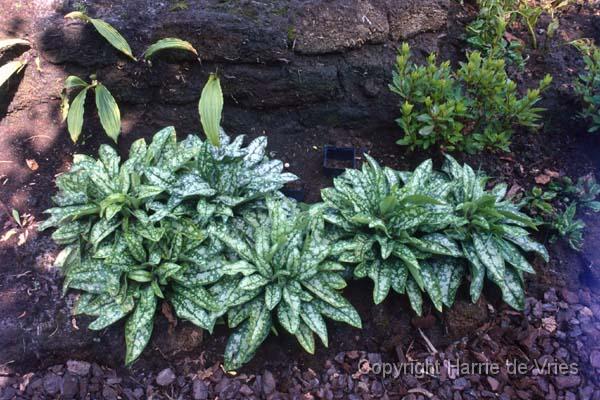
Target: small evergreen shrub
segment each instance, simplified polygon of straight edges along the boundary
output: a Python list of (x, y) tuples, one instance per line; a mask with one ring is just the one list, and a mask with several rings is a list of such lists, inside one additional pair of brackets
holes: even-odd
[(588, 132), (597, 132), (600, 128), (600, 49), (593, 44), (587, 41), (579, 41), (574, 44), (581, 51), (585, 65), (585, 72), (579, 75), (578, 79), (574, 83), (575, 93), (582, 99), (584, 106), (581, 116), (591, 122)]
[(482, 57), (478, 51), (467, 53), (467, 62), (461, 63), (458, 71), (453, 71), (448, 61), (437, 65), (435, 53), (429, 56), (426, 65), (419, 66), (410, 61), (410, 47), (405, 43), (398, 54), (392, 83), (389, 88), (401, 97), (401, 116), (397, 121), (404, 132), (404, 137), (397, 143), (408, 146), (411, 150), (417, 147), (425, 149), (437, 144), (448, 150), (458, 150), (470, 153), (476, 153), (486, 148), (509, 151), (510, 140), (515, 126), (536, 128), (542, 109), (534, 107), (540, 99), (540, 94), (550, 85), (552, 78), (548, 75), (540, 82), (538, 88), (528, 90), (523, 98), (519, 96), (516, 83), (509, 79), (506, 73), (503, 60), (490, 57)]

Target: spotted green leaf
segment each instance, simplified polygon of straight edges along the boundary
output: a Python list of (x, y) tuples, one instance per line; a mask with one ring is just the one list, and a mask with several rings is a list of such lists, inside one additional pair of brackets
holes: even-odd
[(310, 328), (306, 324), (300, 323), (295, 333), (296, 338), (303, 348), (310, 354), (314, 354), (315, 350), (315, 342), (314, 338), (313, 333)]
[(251, 359), (261, 343), (265, 340), (269, 333), (272, 325), (271, 317), (270, 313), (264, 305), (258, 302), (258, 305), (253, 311), (249, 318), (232, 333), (227, 342), (224, 358), (224, 366), (225, 370), (230, 371), (235, 370)]
[(136, 306), (133, 312), (126, 322), (125, 327), (126, 354), (125, 359), (126, 365), (131, 365), (140, 355), (148, 343), (152, 334), (155, 310), (157, 305), (157, 299), (150, 285), (149, 285), (139, 291), (139, 298)]

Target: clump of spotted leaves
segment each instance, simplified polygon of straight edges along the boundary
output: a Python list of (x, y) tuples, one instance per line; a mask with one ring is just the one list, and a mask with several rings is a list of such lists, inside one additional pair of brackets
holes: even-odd
[(267, 139), (263, 136), (255, 139), (246, 147), (242, 147), (244, 135), (237, 136), (233, 142), (222, 130), (219, 147), (212, 145), (209, 141), (199, 142), (195, 148), (195, 157), (183, 166), (176, 174), (169, 168), (151, 168), (146, 175), (153, 185), (164, 190), (168, 195), (168, 201), (162, 204), (152, 204), (159, 215), (177, 218), (182, 213), (186, 213), (194, 217), (197, 223), (203, 226), (216, 217), (224, 220), (235, 215), (235, 210), (280, 189), (288, 182), (296, 180), (297, 176), (283, 171), (283, 163), (279, 160), (270, 160), (266, 154)]
[[(431, 160), (422, 163), (412, 174), (398, 172), (386, 167), (382, 168), (374, 159), (366, 155), (367, 163), (363, 164), (362, 170), (348, 170), (334, 181), (334, 187), (322, 190), (324, 219), (337, 228), (337, 233), (342, 240), (334, 246), (340, 262), (356, 264), (354, 275), (359, 278), (368, 277), (374, 282), (373, 299), (376, 304), (381, 303), (392, 289), (399, 293), (407, 293), (413, 308), (417, 313), (421, 313), (422, 303), (421, 291), (427, 291), (434, 300), (438, 300), (439, 284), (444, 285), (444, 303), (451, 305), (456, 286), (456, 280), (437, 282), (438, 277), (431, 263), (425, 261), (434, 255), (453, 257), (460, 255), (460, 250), (456, 243), (438, 232), (454, 221), (450, 208), (443, 202), (450, 188), (450, 184), (442, 181), (432, 170)], [(434, 301), (441, 311), (443, 301)]]
[[(211, 249), (196, 238), (188, 236), (188, 231), (171, 223), (161, 222), (159, 229), (164, 233), (154, 241), (146, 239), (128, 230), (116, 237), (113, 243), (104, 243), (93, 256), (84, 258), (79, 265), (71, 266), (66, 271), (65, 287), (79, 288), (84, 291), (77, 304), (75, 313), (97, 317), (88, 328), (95, 330), (102, 329), (123, 318), (129, 316), (125, 325), (126, 365), (137, 359), (151, 338), (158, 299), (166, 299), (172, 304), (178, 316), (188, 320), (200, 327), (211, 330), (214, 323), (214, 316), (222, 314), (226, 311), (205, 287), (219, 279), (222, 260), (218, 254), (207, 262), (206, 255)], [(87, 277), (90, 285), (102, 282), (111, 284), (104, 290), (95, 290), (89, 285), (73, 284), (80, 281), (83, 276)]]
[(535, 229), (536, 225), (534, 220), (520, 211), (518, 206), (506, 199), (507, 188), (506, 184), (498, 184), (488, 192), (485, 188), (487, 178), (476, 174), (469, 165), (460, 166), (451, 156), (447, 156), (443, 169), (452, 185), (448, 200), (460, 222), (446, 230), (447, 235), (460, 242), (463, 256), (468, 262), (471, 278), (470, 293), (473, 301), (477, 300), (481, 293), (485, 276), (501, 288), (504, 301), (516, 309), (523, 309), (525, 300), (523, 272), (533, 273), (535, 272), (521, 251), (536, 253), (548, 262), (548, 254), (544, 246), (532, 240), (526, 228)]
[(257, 203), (296, 176), (281, 173), (282, 162), (268, 160), (265, 154), (266, 138), (258, 138), (243, 149), (241, 136), (233, 142), (222, 132), (223, 148), (216, 148), (193, 135), (178, 143), (173, 127), (159, 131), (148, 146), (142, 138), (132, 144), (128, 160), (122, 163), (115, 150), (108, 146), (101, 146), (98, 160), (82, 155), (76, 155), (71, 170), (57, 178), (58, 193), (53, 199), (56, 206), (48, 210), (50, 217), (40, 225), (40, 230), (57, 227), (52, 237), (59, 244), (66, 246), (57, 258), (56, 264), (61, 267), (65, 275), (64, 290), (78, 289), (83, 292), (77, 305), (77, 312), (98, 317), (89, 327), (100, 330), (127, 316), (126, 331), (126, 364), (131, 363), (138, 357), (150, 339), (158, 297), (171, 302), (178, 316), (211, 331), (217, 318), (228, 310), (213, 299), (218, 290), (209, 287), (222, 277), (222, 245), (206, 239), (202, 227), (210, 222), (217, 224), (234, 215), (236, 205)]
[(456, 292), (469, 266), (471, 284), (470, 289), (473, 302), (479, 298), (486, 276), (501, 288), (504, 300), (514, 308), (520, 309), (524, 306), (523, 272), (535, 272), (521, 251), (536, 252), (547, 260), (548, 255), (544, 247), (530, 238), (527, 228), (535, 229), (535, 222), (520, 211), (516, 205), (505, 199), (507, 185), (498, 185), (490, 191), (485, 190), (486, 177), (478, 177), (469, 165), (461, 166), (449, 155), (443, 169), (444, 173), (433, 171), (429, 159), (411, 173), (395, 171), (389, 168), (382, 168), (370, 157), (366, 156), (368, 163), (363, 165), (362, 171), (348, 170), (334, 181), (334, 187), (322, 190), (323, 203), (322, 210), (324, 219), (334, 227), (329, 230), (340, 239), (333, 247), (339, 262), (355, 264), (354, 275), (358, 278), (369, 277), (374, 283), (374, 303), (383, 301), (391, 289), (399, 293), (407, 293), (412, 307), (419, 315), (422, 310), (422, 291), (427, 292), (437, 310), (453, 305)]
[(315, 215), (300, 211), (294, 203), (284, 198), (268, 198), (266, 214), (248, 213), (245, 218), (245, 228), (235, 230), (222, 226), (215, 228), (213, 234), (238, 256), (239, 260), (224, 266), (223, 271), (229, 278), (220, 282), (224, 292), (230, 293), (227, 298), (229, 327), (236, 328), (230, 337), (225, 350), (225, 369), (230, 370), (235, 369), (249, 361), (274, 326), (275, 317), (284, 329), (295, 336), (304, 349), (312, 354), (315, 349), (314, 332), (320, 338), (324, 345), (328, 344), (327, 330), (323, 316), (361, 328), (361, 321), (356, 309), (338, 292), (347, 285), (341, 275), (344, 266), (330, 259), (332, 247), (324, 235), (323, 224)]

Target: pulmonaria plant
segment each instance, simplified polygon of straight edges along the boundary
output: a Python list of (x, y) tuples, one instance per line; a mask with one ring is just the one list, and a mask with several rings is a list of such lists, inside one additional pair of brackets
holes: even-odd
[(220, 243), (206, 239), (205, 226), (222, 224), (235, 214), (239, 205), (260, 205), (265, 197), (296, 176), (281, 173), (282, 162), (268, 160), (265, 154), (266, 138), (258, 138), (243, 149), (241, 136), (231, 143), (224, 133), (221, 138), (222, 148), (217, 148), (192, 135), (178, 143), (173, 127), (159, 131), (148, 146), (143, 138), (133, 143), (127, 160), (122, 162), (114, 149), (104, 145), (100, 147), (98, 160), (82, 155), (76, 155), (71, 169), (57, 178), (58, 193), (53, 199), (56, 206), (46, 211), (51, 215), (38, 229), (57, 228), (51, 237), (59, 244), (66, 246), (56, 259), (65, 274), (64, 290), (78, 289), (83, 292), (77, 305), (77, 312), (98, 317), (89, 327), (99, 330), (127, 316), (126, 331), (126, 363), (130, 364), (138, 357), (150, 339), (158, 297), (172, 304), (178, 316), (212, 332), (216, 319), (228, 311), (222, 302), (213, 300), (222, 294), (218, 288), (211, 287), (222, 278), (223, 248)]
[(261, 198), (283, 187), (286, 183), (298, 179), (295, 175), (283, 171), (283, 163), (279, 160), (270, 160), (266, 153), (267, 140), (264, 136), (256, 138), (245, 147), (241, 146), (245, 136), (241, 135), (232, 140), (221, 130), (220, 146), (215, 146), (208, 141), (198, 141), (194, 148), (194, 158), (176, 173), (172, 172), (168, 164), (150, 169), (146, 175), (152, 184), (168, 193), (168, 201), (161, 204), (155, 203), (150, 206), (162, 217), (167, 216), (176, 217), (181, 213), (193, 215), (195, 219), (200, 225), (204, 225), (215, 217), (226, 219), (234, 215), (235, 209)]
[(239, 259), (224, 266), (222, 272), (230, 277), (220, 282), (228, 308), (228, 325), (235, 329), (227, 343), (224, 362), (226, 370), (233, 370), (248, 362), (273, 328), (276, 319), (286, 331), (295, 336), (304, 349), (312, 354), (315, 349), (314, 332), (325, 346), (329, 343), (324, 316), (361, 328), (361, 320), (355, 309), (339, 292), (347, 285), (341, 274), (345, 267), (331, 259), (331, 246), (324, 234), (322, 221), (306, 212), (301, 212), (291, 200), (270, 198), (266, 202), (267, 214), (247, 213), (245, 220), (245, 228), (235, 230), (222, 225), (213, 230), (214, 237), (223, 242)]
[[(177, 144), (174, 128), (170, 127), (162, 130), (155, 135), (149, 146), (142, 138), (132, 144), (128, 159), (123, 163), (114, 149), (106, 145), (99, 147), (99, 160), (83, 155), (75, 155), (73, 165), (69, 171), (59, 176), (56, 181), (59, 192), (52, 198), (56, 206), (47, 210), (51, 217), (40, 225), (39, 229), (44, 230), (51, 227), (57, 228), (51, 237), (59, 244), (69, 244), (77, 242), (81, 239), (96, 250), (101, 241), (112, 236), (127, 224), (136, 224), (141, 231), (152, 228), (145, 221), (158, 222), (164, 216), (148, 215), (154, 203), (166, 200), (165, 188), (153, 184), (153, 171), (168, 169), (172, 174), (176, 174), (184, 164), (190, 161), (195, 155), (194, 145), (201, 140), (193, 136)], [(151, 240), (157, 232), (150, 231), (143, 234)]]
[(524, 305), (524, 272), (536, 273), (522, 252), (535, 252), (548, 261), (548, 254), (544, 246), (532, 240), (526, 228), (536, 229), (536, 224), (534, 220), (520, 211), (518, 206), (506, 199), (507, 186), (503, 184), (497, 185), (488, 192), (485, 187), (487, 178), (477, 175), (470, 166), (458, 164), (452, 157), (446, 156), (447, 160), (443, 167), (452, 185), (448, 200), (459, 220), (445, 231), (447, 235), (460, 242), (463, 255), (469, 263), (471, 279), (470, 292), (473, 302), (479, 298), (486, 277), (501, 288), (504, 301), (516, 309), (522, 309)]
[(126, 349), (125, 362), (129, 365), (138, 358), (151, 338), (158, 301), (163, 298), (172, 304), (178, 316), (189, 321), (202, 328), (211, 330), (215, 320), (210, 316), (223, 314), (226, 310), (221, 304), (217, 303), (206, 287), (221, 277), (219, 269), (223, 261), (218, 257), (206, 260), (207, 246), (185, 227), (181, 227), (174, 223), (162, 222), (159, 229), (162, 235), (149, 240), (143, 237), (134, 229), (126, 230), (112, 242), (103, 243), (96, 253), (80, 260), (63, 264), (65, 275), (65, 288), (75, 288), (83, 291), (76, 305), (75, 314), (84, 314), (97, 317), (88, 327), (93, 330), (100, 330), (126, 317), (125, 332)]
[(397, 144), (406, 145), (412, 149), (419, 147), (426, 149), (435, 144), (439, 144), (449, 150), (457, 150), (475, 153), (487, 148), (509, 151), (510, 140), (515, 126), (519, 125), (530, 128), (536, 128), (542, 109), (534, 106), (540, 99), (540, 94), (551, 84), (551, 78), (548, 74), (539, 84), (538, 88), (527, 90), (525, 97), (519, 97), (516, 83), (510, 80), (505, 70), (504, 60), (491, 57), (482, 57), (478, 51), (467, 53), (467, 62), (462, 63), (457, 71), (453, 71), (448, 61), (437, 65), (435, 54), (431, 54), (427, 60), (427, 65), (419, 66), (410, 61), (410, 46), (404, 43), (399, 53), (390, 89), (401, 97), (401, 116), (397, 121), (404, 132), (404, 137)]
[(443, 202), (451, 186), (433, 172), (431, 160), (424, 162), (411, 174), (401, 173), (386, 167), (382, 168), (374, 159), (366, 155), (367, 163), (363, 164), (362, 170), (348, 170), (334, 181), (334, 187), (322, 190), (324, 220), (337, 228), (337, 233), (342, 240), (334, 246), (340, 262), (356, 264), (353, 274), (358, 278), (368, 277), (374, 282), (373, 299), (376, 304), (381, 303), (392, 289), (398, 293), (407, 293), (414, 310), (420, 314), (422, 309), (421, 291), (427, 291), (437, 308), (441, 310), (443, 302), (450, 306), (457, 286), (456, 279), (441, 279), (429, 258), (433, 255), (455, 257), (461, 254), (460, 249), (456, 243), (439, 232), (454, 221), (450, 207)]

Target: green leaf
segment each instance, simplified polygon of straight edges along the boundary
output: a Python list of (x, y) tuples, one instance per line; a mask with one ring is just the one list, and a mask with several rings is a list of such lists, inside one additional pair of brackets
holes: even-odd
[(417, 249), (434, 254), (456, 257), (460, 257), (462, 254), (460, 247), (451, 239), (445, 235), (440, 233), (432, 233), (412, 242)]
[(511, 268), (508, 268), (504, 277), (503, 285), (501, 285), (502, 292), (503, 296), (503, 300), (512, 307), (518, 310), (523, 310), (525, 305), (525, 293), (522, 286), (521, 280), (520, 280), (516, 271)]
[(318, 310), (313, 304), (309, 303), (302, 303), (302, 309), (300, 315), (303, 322), (314, 332), (318, 335), (322, 342), (325, 347), (328, 347), (328, 334), (326, 325), (325, 321)]
[(442, 301), (445, 306), (450, 307), (453, 305), (456, 293), (464, 275), (464, 269), (462, 264), (458, 260), (446, 258), (432, 262), (432, 266), (437, 277), (442, 296)]
[(475, 249), (472, 243), (463, 242), (463, 251), (470, 265), (471, 278), (470, 293), (471, 299), (473, 303), (477, 302), (481, 294), (483, 287), (485, 275), (485, 267), (479, 258)]
[(391, 287), (392, 283), (392, 271), (389, 269), (384, 267), (379, 260), (375, 260), (370, 268), (369, 276), (374, 282), (373, 296), (373, 300), (375, 304), (380, 304), (387, 296)]
[(133, 55), (130, 46), (120, 33), (113, 27), (111, 25), (100, 19), (91, 18), (81, 12), (76, 11), (65, 15), (65, 18), (80, 19), (86, 22), (91, 22), (100, 35), (104, 37), (112, 46), (132, 59), (132, 60), (137, 61), (137, 60)]
[(66, 224), (58, 228), (52, 235), (52, 239), (58, 244), (67, 244), (71, 243), (76, 240), (82, 235), (86, 234), (90, 228), (90, 223), (83, 223), (79, 221), (75, 221)]
[(133, 298), (130, 296), (121, 304), (114, 302), (108, 305), (103, 305), (98, 314), (98, 318), (91, 323), (88, 327), (92, 330), (101, 330), (111, 325), (128, 315), (133, 309), (135, 305)]
[(137, 261), (142, 263), (146, 261), (146, 252), (143, 243), (142, 237), (137, 235), (130, 231), (124, 231), (124, 238), (126, 242), (128, 249), (130, 253)]
[(216, 74), (211, 74), (207, 82), (202, 91), (199, 103), (199, 112), (203, 129), (209, 141), (212, 145), (217, 147), (220, 146), (220, 124), (223, 105), (223, 95), (220, 84), (220, 81)]
[(534, 274), (536, 272), (531, 265), (520, 252), (518, 248), (507, 241), (501, 238), (496, 238), (496, 244), (504, 260), (516, 268), (525, 272)]
[(240, 367), (251, 359), (260, 345), (266, 338), (270, 331), (272, 324), (270, 313), (265, 306), (258, 302), (259, 305), (248, 319), (229, 336), (226, 347), (224, 357), (224, 367), (226, 371), (232, 371)]
[(235, 275), (240, 273), (244, 276), (250, 275), (256, 272), (255, 266), (248, 262), (243, 260), (240, 260), (235, 262), (223, 265), (222, 272), (227, 275)]
[(1, 52), (9, 48), (17, 45), (21, 45), (30, 46), (30, 42), (26, 40), (17, 38), (7, 38), (9, 39), (4, 39), (0, 40), (0, 52)]
[(360, 329), (362, 327), (362, 323), (359, 314), (351, 304), (346, 301), (345, 300), (343, 305), (339, 307), (335, 307), (328, 303), (321, 300), (314, 300), (312, 303), (318, 311), (325, 316), (336, 321), (343, 322)]
[(393, 271), (392, 276), (392, 280), (391, 282), (393, 290), (402, 295), (405, 292), (406, 284), (408, 277), (408, 272), (404, 265), (398, 260), (394, 259), (390, 268)]
[(21, 71), (26, 64), (27, 63), (23, 61), (19, 61), (15, 60), (16, 61), (11, 61), (5, 64), (0, 67), (0, 87), (6, 83), (12, 75)]
[(406, 266), (411, 274), (411, 275), (421, 290), (424, 290), (424, 286), (422, 278), (420, 272), (420, 266), (416, 257), (412, 251), (406, 246), (397, 242), (394, 250), (394, 254), (403, 261)]
[(152, 282), (153, 278), (153, 276), (151, 272), (146, 270), (138, 269), (137, 270), (133, 270), (128, 273), (127, 275), (128, 279), (135, 281), (135, 282), (144, 283)]
[(119, 108), (114, 98), (105, 86), (99, 83), (95, 86), (95, 97), (97, 109), (101, 124), (107, 135), (116, 143), (121, 129), (121, 121)]
[(72, 76), (68, 76), (65, 80), (64, 87), (65, 89), (80, 88), (84, 88), (88, 86), (88, 83), (76, 76), (70, 75)]
[(104, 239), (116, 230), (116, 229), (120, 224), (120, 222), (116, 220), (110, 220), (102, 219), (95, 223), (91, 228), (89, 240), (90, 244), (96, 249), (100, 242)]
[(536, 242), (526, 236), (520, 236), (509, 234), (503, 236), (514, 243), (525, 251), (529, 251), (537, 253), (539, 255), (547, 262), (549, 261), (549, 257), (548, 253), (546, 249), (543, 245)]
[(279, 303), (281, 301), (283, 292), (281, 286), (276, 284), (270, 284), (265, 289), (265, 305), (269, 311), (273, 310)]
[(132, 314), (127, 321), (125, 327), (126, 354), (125, 359), (126, 365), (131, 365), (140, 355), (149, 341), (152, 334), (155, 310), (157, 305), (157, 300), (150, 285), (149, 285), (139, 291), (140, 296), (136, 307)]
[(280, 302), (277, 308), (277, 316), (279, 321), (284, 328), (291, 334), (295, 334), (297, 330), (300, 323), (300, 317), (299, 312), (294, 310), (285, 302)]
[(244, 290), (248, 290), (248, 291), (257, 289), (269, 283), (269, 281), (258, 273), (245, 277), (241, 280), (239, 285), (239, 289)]
[(426, 262), (421, 264), (421, 272), (425, 289), (425, 290), (429, 295), (434, 305), (438, 311), (442, 312), (443, 298), (442, 290), (440, 288), (438, 271), (436, 271), (434, 265), (430, 263)]
[(418, 316), (422, 315), (422, 298), (421, 291), (418, 285), (414, 279), (410, 277), (407, 282), (406, 287), (406, 291), (408, 295), (411, 306)]
[(310, 354), (314, 354), (315, 348), (315, 343), (313, 334), (311, 330), (307, 325), (301, 323), (295, 333), (296, 338), (303, 348)]
[(505, 272), (505, 267), (504, 260), (495, 244), (494, 237), (492, 234), (483, 235), (485, 234), (473, 233), (473, 243), (479, 259), (496, 280), (502, 280)]
[(88, 88), (86, 87), (78, 93), (79, 94), (75, 97), (70, 106), (67, 118), (67, 125), (72, 141), (76, 142), (80, 136), (83, 124), (84, 108)]
[(170, 301), (173, 306), (176, 313), (179, 317), (190, 321), (195, 325), (212, 332), (213, 327), (215, 322), (214, 318), (210, 315), (209, 311), (218, 311), (226, 309), (226, 305), (218, 304), (209, 292), (199, 287), (191, 290), (177, 284), (170, 297)]
[(182, 50), (191, 52), (197, 56), (198, 54), (194, 47), (188, 42), (177, 38), (163, 38), (154, 43), (150, 46), (147, 49), (144, 53), (143, 57), (147, 60), (154, 56), (157, 52), (165, 50), (170, 49)]
[(346, 304), (346, 300), (336, 291), (331, 289), (318, 279), (314, 278), (302, 282), (303, 286), (318, 297), (329, 304), (334, 307), (342, 307)]

